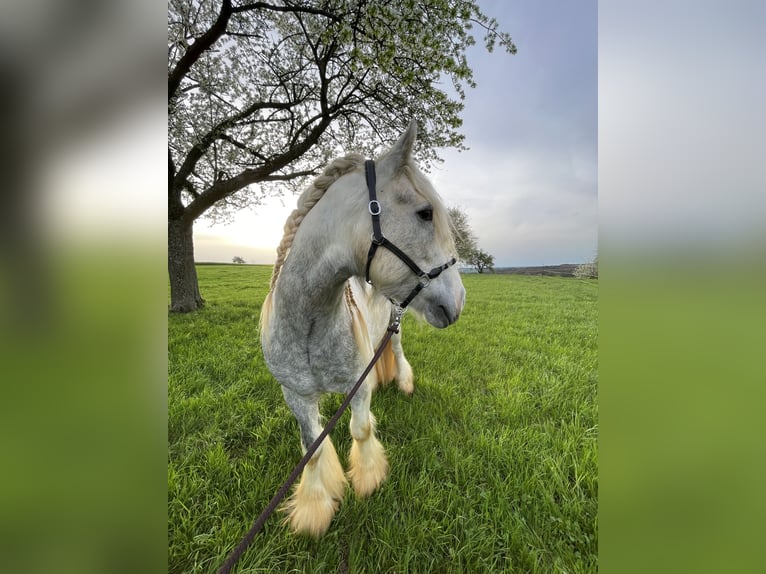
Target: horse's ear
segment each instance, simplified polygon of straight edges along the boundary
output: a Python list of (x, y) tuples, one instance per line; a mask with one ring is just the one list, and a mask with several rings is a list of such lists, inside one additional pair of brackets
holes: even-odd
[(413, 119), (406, 130), (400, 137), (393, 147), (384, 154), (379, 160), (378, 171), (380, 175), (391, 177), (397, 174), (409, 161), (412, 155), (417, 137), (417, 122)]

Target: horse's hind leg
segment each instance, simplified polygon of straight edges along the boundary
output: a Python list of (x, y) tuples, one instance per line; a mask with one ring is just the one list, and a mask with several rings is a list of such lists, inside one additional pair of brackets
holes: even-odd
[(413, 373), (412, 368), (405, 357), (401, 341), (401, 332), (392, 335), (392, 349), (394, 354), (397, 367), (397, 371), (396, 378), (399, 389), (406, 395), (410, 395), (414, 392)]
[(353, 440), (349, 456), (349, 468), (348, 476), (358, 496), (365, 497), (372, 493), (383, 481), (387, 476), (389, 467), (384, 448), (375, 436), (375, 419), (369, 409), (371, 396), (370, 385), (364, 384), (353, 398), (351, 402), (352, 414), (350, 424), (350, 430)]
[[(305, 467), (300, 482), (283, 508), (288, 514), (288, 520), (294, 532), (306, 533), (316, 537), (321, 536), (327, 529), (344, 494), (347, 482), (333, 444), (328, 435)], [(304, 454), (323, 429), (319, 419), (318, 397), (305, 397), (283, 387), (283, 393), (287, 402), (299, 423), (301, 434), (301, 440)]]

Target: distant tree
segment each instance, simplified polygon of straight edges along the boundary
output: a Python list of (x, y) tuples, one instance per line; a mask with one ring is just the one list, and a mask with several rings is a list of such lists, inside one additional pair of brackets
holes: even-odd
[(494, 272), (494, 257), (479, 248), (477, 239), (470, 226), (467, 215), (462, 208), (456, 206), (448, 208), (448, 213), (451, 219), (453, 229), (453, 233), (459, 260), (465, 264), (476, 268), (479, 273), (483, 273), (486, 268)]
[(578, 278), (598, 278), (598, 255), (596, 255), (592, 261), (587, 263), (582, 264), (577, 267), (574, 272), (574, 276)]
[(419, 122), (418, 160), (428, 163), (438, 159), (435, 149), (449, 147), (464, 148), (460, 127), (465, 89), (475, 85), (465, 52), (477, 42), (473, 34), (478, 30), (488, 51), (499, 45), (511, 54), (517, 51), (509, 35), (499, 30), (497, 20), (484, 14), (477, 0), (428, 0), (393, 2), (346, 0), (249, 2), (245, 0), (168, 0), (168, 264), (172, 312), (192, 312), (204, 303), (198, 285), (193, 252), (193, 222), (203, 214), (214, 220), (228, 218), (236, 210), (258, 204), (266, 195), (281, 194), (290, 181), (297, 187), (335, 156), (350, 151), (371, 154), (382, 145), (394, 141), (413, 118)]
[(470, 262), (470, 264), (476, 268), (478, 273), (483, 273), (486, 268), (494, 273), (494, 257), (480, 249), (476, 249), (473, 253)]
[(242, 264), (246, 263), (244, 259), (243, 258), (239, 256), (235, 256), (232, 260), (233, 263), (238, 264)]
[(477, 248), (477, 240), (469, 224), (467, 215), (462, 208), (456, 206), (448, 208), (448, 213), (451, 219), (458, 258), (464, 263), (470, 264), (473, 254)]

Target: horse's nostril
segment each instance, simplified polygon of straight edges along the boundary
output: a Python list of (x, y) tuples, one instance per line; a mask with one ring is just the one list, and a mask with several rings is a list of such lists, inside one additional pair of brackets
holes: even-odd
[(447, 321), (447, 324), (452, 324), (453, 320), (452, 316), (444, 305), (439, 305), (439, 308)]

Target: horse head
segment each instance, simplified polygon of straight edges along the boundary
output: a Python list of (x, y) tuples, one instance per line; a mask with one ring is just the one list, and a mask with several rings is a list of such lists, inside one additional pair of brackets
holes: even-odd
[[(376, 159), (377, 197), (380, 207), (380, 222), (383, 235), (421, 269), (427, 271), (443, 265), (457, 255), (449, 217), (447, 210), (438, 194), (413, 161), (412, 155), (417, 135), (417, 124), (413, 120), (394, 146)], [(445, 328), (457, 320), (464, 305), (465, 292), (458, 270), (452, 265), (436, 276), (412, 301), (411, 307), (436, 328)], [(421, 280), (402, 258), (389, 249), (377, 249), (369, 268), (369, 280), (382, 294), (396, 302), (404, 301)]]

